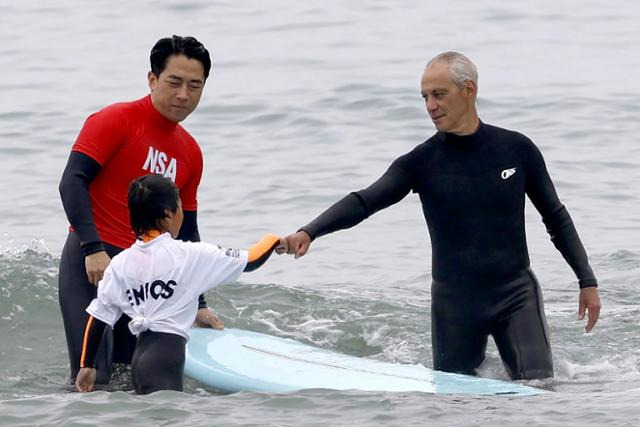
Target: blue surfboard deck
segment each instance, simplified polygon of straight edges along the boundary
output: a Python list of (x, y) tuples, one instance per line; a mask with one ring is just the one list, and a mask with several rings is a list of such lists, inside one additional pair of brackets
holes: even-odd
[(191, 331), (191, 338), (187, 345), (185, 371), (187, 375), (220, 391), (230, 393), (243, 391), (283, 393), (307, 389), (357, 390), (374, 391), (407, 392), (413, 391), (442, 394), (492, 395), (516, 395), (527, 396), (541, 394), (542, 390), (517, 383), (435, 371), (420, 365), (398, 364), (341, 354), (287, 339), (245, 330), (226, 328), (222, 331), (196, 328)]

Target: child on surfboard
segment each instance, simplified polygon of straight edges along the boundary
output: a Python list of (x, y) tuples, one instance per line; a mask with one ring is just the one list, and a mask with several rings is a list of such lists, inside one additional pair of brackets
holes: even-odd
[(159, 175), (149, 174), (132, 181), (127, 192), (131, 226), (137, 237), (137, 241), (112, 259), (98, 287), (97, 296), (85, 310), (90, 314), (85, 329), (79, 372), (76, 379), (76, 389), (81, 392), (93, 391), (96, 379), (95, 359), (105, 325), (113, 326), (123, 313), (130, 317), (129, 330), (138, 337), (131, 365), (132, 379), (136, 393), (145, 394), (160, 390), (182, 390), (186, 340), (197, 313), (199, 295), (221, 284), (235, 282), (242, 272), (254, 270), (264, 264), (274, 250), (286, 250), (286, 240), (271, 234), (267, 235), (248, 250), (224, 248), (202, 242), (187, 242), (175, 240), (183, 221), (183, 215), (178, 189), (170, 180)]

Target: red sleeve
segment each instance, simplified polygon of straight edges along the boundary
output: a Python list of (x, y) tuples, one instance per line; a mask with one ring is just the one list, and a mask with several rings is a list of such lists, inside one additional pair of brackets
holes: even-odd
[(189, 175), (188, 181), (185, 184), (180, 190), (180, 196), (183, 209), (189, 211), (197, 211), (197, 190), (201, 180), (203, 168), (203, 160), (202, 153), (197, 143), (193, 139), (193, 150), (191, 155)]
[(125, 140), (127, 125), (126, 115), (124, 111), (115, 104), (89, 116), (85, 122), (71, 150), (80, 152), (89, 156), (103, 166)]

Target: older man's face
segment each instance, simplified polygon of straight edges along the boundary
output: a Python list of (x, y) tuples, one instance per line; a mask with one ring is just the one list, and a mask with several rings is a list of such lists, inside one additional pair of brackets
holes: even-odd
[(428, 67), (423, 74), (421, 81), (421, 87), (422, 95), (425, 100), (427, 111), (437, 130), (457, 134), (468, 134), (470, 126), (475, 126), (476, 121), (475, 108), (475, 100), (477, 89), (475, 82), (467, 81), (462, 89), (457, 86), (451, 78), (448, 64), (441, 62), (436, 62)]

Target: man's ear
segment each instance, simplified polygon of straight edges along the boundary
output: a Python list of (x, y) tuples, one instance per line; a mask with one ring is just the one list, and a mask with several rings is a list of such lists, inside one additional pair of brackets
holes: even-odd
[(154, 91), (157, 85), (158, 79), (158, 78), (153, 71), (149, 71), (148, 74), (148, 81), (149, 87), (152, 93)]
[(469, 96), (473, 97), (477, 96), (478, 88), (476, 82), (475, 82), (471, 80), (467, 80), (466, 82), (465, 80), (465, 93)]

